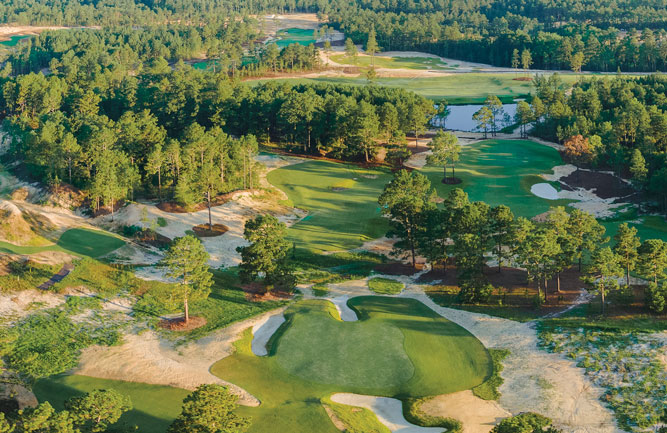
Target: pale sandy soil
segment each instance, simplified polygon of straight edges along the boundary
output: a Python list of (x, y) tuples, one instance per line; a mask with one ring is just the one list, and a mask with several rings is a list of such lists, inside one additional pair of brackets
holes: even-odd
[[(629, 203), (613, 203), (619, 199), (618, 197), (603, 199), (596, 195), (595, 191), (575, 187), (573, 191), (562, 190), (557, 192), (557, 199), (566, 199), (577, 200), (568, 205), (591, 214), (598, 218), (612, 217), (618, 208), (629, 206), (634, 206)], [(570, 163), (565, 165), (557, 166), (553, 168), (554, 174), (541, 175), (545, 180), (552, 181), (561, 181), (561, 179), (570, 175), (578, 168)]]
[(10, 323), (23, 318), (36, 311), (55, 307), (65, 302), (64, 296), (49, 292), (34, 289), (11, 293), (0, 293), (0, 324), (5, 323)]
[(139, 334), (126, 335), (122, 345), (113, 347), (94, 346), (83, 350), (79, 366), (70, 373), (108, 379), (172, 386), (192, 390), (202, 384), (214, 383), (226, 385), (240, 398), (240, 404), (251, 406), (259, 406), (259, 401), (246, 391), (235, 385), (222, 380), (210, 373), (210, 366), (233, 352), (233, 342), (237, 340), (242, 331), (269, 317), (284, 312), (284, 307), (229, 326), (219, 330), (206, 337), (179, 347), (174, 347), (173, 343), (162, 339), (152, 331), (146, 331)]
[[(259, 190), (253, 191), (240, 191), (234, 194), (229, 202), (211, 208), (212, 223), (224, 224), (230, 229), (221, 236), (200, 239), (210, 255), (209, 264), (214, 267), (225, 267), (239, 265), (241, 255), (236, 251), (236, 247), (248, 245), (243, 236), (244, 223), (259, 214), (272, 214), (289, 226), (300, 220), (307, 214), (303, 211), (281, 205), (273, 200), (267, 200), (260, 196), (266, 192)], [(148, 227), (159, 218), (164, 218), (167, 223), (165, 227), (153, 225), (158, 233), (172, 239), (183, 236), (195, 226), (208, 223), (208, 209), (187, 213), (174, 213), (164, 212), (151, 203), (133, 203), (117, 212), (112, 223), (109, 215), (95, 219), (98, 224), (117, 225), (132, 225)], [(157, 251), (131, 251), (126, 250), (113, 252), (125, 263), (152, 264), (158, 260)], [(259, 155), (256, 159), (266, 167), (266, 172), (289, 165), (303, 162), (303, 159), (273, 155)], [(260, 185), (265, 188), (275, 190), (267, 181), (264, 173), (260, 178)], [(287, 197), (281, 192), (283, 199)]]
[(267, 344), (273, 335), (286, 320), (283, 312), (279, 312), (269, 316), (265, 315), (263, 319), (254, 324), (252, 328), (253, 338), (251, 344), (252, 353), (258, 356), (268, 356)]
[(374, 412), (380, 422), (389, 428), (392, 432), (405, 433), (442, 433), (443, 428), (430, 428), (417, 426), (410, 423), (404, 418), (402, 410), (402, 402), (396, 399), (384, 397), (379, 397), (347, 393), (338, 393), (331, 396), (331, 400), (337, 403), (345, 404), (350, 406), (366, 408)]
[(14, 35), (33, 35), (41, 32), (45, 30), (57, 30), (64, 29), (67, 27), (51, 26), (22, 26), (0, 25), (0, 40), (5, 40)]
[(450, 417), (459, 420), (463, 425), (463, 433), (488, 433), (497, 423), (511, 414), (494, 401), (483, 400), (473, 394), (471, 390), (467, 390), (454, 393), (437, 396), (424, 402), (420, 407), (423, 412), (428, 415), (444, 417)]

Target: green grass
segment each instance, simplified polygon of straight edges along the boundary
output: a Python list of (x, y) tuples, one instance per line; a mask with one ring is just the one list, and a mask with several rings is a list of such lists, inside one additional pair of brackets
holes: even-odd
[(399, 293), (404, 289), (404, 284), (398, 281), (392, 279), (376, 277), (369, 280), (368, 285), (369, 289), (378, 294), (394, 295)]
[[(376, 56), (374, 60), (375, 67), (381, 68), (427, 70), (425, 69), (443, 70), (453, 70), (446, 63), (437, 58), (427, 57), (390, 57)], [(347, 57), (345, 54), (331, 55), (332, 61), (340, 64), (360, 66), (361, 67), (370, 67), (372, 64), (372, 58), (368, 56)]]
[(116, 425), (131, 427), (135, 425), (139, 426), (139, 431), (146, 433), (164, 433), (170, 424), (180, 412), (183, 399), (189, 394), (187, 390), (165, 386), (101, 379), (78, 375), (61, 375), (39, 380), (32, 389), (40, 402), (47, 401), (58, 410), (64, 409), (64, 402), (68, 399), (98, 389), (113, 389), (130, 397), (134, 409), (124, 414)]
[[(269, 182), (286, 193), (291, 205), (309, 211), (309, 216), (291, 227), (288, 231), (288, 241), (295, 243), (297, 248), (304, 248), (315, 253), (326, 251), (341, 251), (359, 247), (364, 242), (384, 235), (388, 228), (386, 219), (381, 216), (377, 199), (385, 185), (391, 178), (389, 171), (384, 169), (363, 169), (353, 165), (324, 161), (309, 161), (271, 171), (267, 176)], [(344, 190), (334, 190), (334, 188), (348, 188)]]
[(510, 354), (510, 351), (505, 349), (488, 349), (493, 362), (493, 374), (491, 378), (483, 383), (473, 388), (473, 394), (478, 397), (485, 400), (498, 400), (501, 394), (498, 390), (498, 388), (504, 381), (500, 375), (500, 373), (503, 369), (502, 361)]
[(547, 200), (536, 196), (530, 192), (531, 185), (545, 181), (538, 175), (551, 173), (554, 166), (563, 164), (562, 158), (555, 149), (528, 140), (488, 140), (462, 147), (460, 161), (456, 165), (456, 176), (463, 181), (459, 185), (446, 185), (442, 183), (442, 167), (425, 166), (422, 172), (428, 176), (440, 197), (446, 197), (451, 190), (457, 187), (462, 189), (468, 194), (471, 201), (483, 201), (492, 206), (503, 204), (509, 206), (516, 216), (532, 217), (547, 211), (554, 206), (564, 206), (572, 200)]
[(39, 246), (19, 246), (4, 242), (0, 242), (0, 252), (16, 254), (33, 254), (45, 251), (61, 251), (71, 253), (78, 256), (86, 256), (96, 258), (103, 256), (126, 244), (120, 237), (106, 231), (81, 228), (74, 228), (65, 231), (55, 245)]
[(271, 339), (269, 357), (255, 357), (249, 349), (252, 337), (249, 331), (237, 343), (237, 352), (213, 365), (212, 373), (244, 388), (263, 401), (259, 408), (240, 408), (239, 412), (253, 418), (252, 432), (300, 431), (337, 432), (321, 405), (321, 400), (336, 392), (351, 392), (408, 399), (453, 392), (472, 388), (484, 382), (492, 373), (492, 361), (487, 351), (479, 341), (464, 329), (440, 316), (417, 300), (380, 297), (357, 297), (349, 301), (349, 306), (357, 311), (360, 322), (341, 322), (331, 303), (317, 300), (303, 301), (292, 306), (287, 313), (288, 320)]
[[(378, 85), (403, 88), (421, 95), (427, 98), (437, 100), (446, 98), (450, 104), (478, 104), (483, 102), (488, 95), (496, 95), (505, 103), (511, 102), (515, 99), (525, 97), (532, 92), (532, 85), (530, 81), (521, 81), (515, 80), (515, 74), (473, 73), (456, 73), (448, 76), (427, 78), (379, 78), (374, 82)], [(318, 77), (316, 78), (287, 78), (282, 80), (293, 84), (310, 83), (325, 83), (351, 85), (368, 85), (365, 77), (354, 78), (340, 77)], [(561, 79), (568, 85), (573, 84), (577, 79), (576, 75), (561, 75)], [(258, 79), (251, 82), (260, 83), (267, 80)]]
[(11, 47), (16, 46), (21, 40), (32, 37), (29, 35), (14, 35), (9, 37), (9, 39), (2, 41), (0, 41), (0, 46)]

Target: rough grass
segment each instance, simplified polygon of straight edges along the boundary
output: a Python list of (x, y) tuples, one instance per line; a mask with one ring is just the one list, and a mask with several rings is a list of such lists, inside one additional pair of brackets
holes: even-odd
[(404, 289), (404, 284), (398, 281), (392, 279), (377, 277), (369, 280), (368, 285), (369, 289), (378, 294), (393, 295), (400, 293)]
[[(309, 217), (293, 225), (288, 231), (288, 240), (301, 248), (317, 253), (325, 251), (342, 251), (359, 247), (364, 242), (384, 235), (388, 227), (386, 220), (381, 215), (377, 199), (384, 186), (391, 178), (390, 173), (384, 169), (365, 170), (353, 165), (324, 161), (308, 161), (303, 163), (281, 168), (267, 173), (268, 181), (286, 193), (292, 205), (309, 211)], [(378, 178), (370, 179), (361, 175), (374, 175)], [(334, 188), (346, 188), (345, 191), (338, 191)]]
[[(357, 322), (340, 322), (331, 304), (325, 301), (304, 301), (292, 306), (288, 313), (291, 317), (276, 334), (270, 345), (270, 356), (255, 357), (250, 348), (252, 337), (249, 331), (236, 343), (237, 353), (214, 364), (211, 370), (213, 374), (239, 385), (260, 399), (263, 404), (257, 408), (239, 408), (240, 413), (253, 417), (252, 432), (300, 431), (337, 432), (321, 404), (322, 399), (336, 392), (353, 392), (406, 399), (453, 392), (477, 386), (491, 376), (492, 364), (489, 354), (477, 339), (459, 326), (441, 317), (417, 300), (375, 297), (354, 297), (349, 303), (357, 312), (361, 320)], [(397, 335), (398, 343), (384, 339), (382, 348), (375, 341), (379, 329), (389, 335)], [(392, 373), (390, 378), (379, 377), (374, 369)], [(411, 364), (414, 374), (407, 374), (401, 370)], [(354, 334), (354, 341), (344, 341), (340, 334), (348, 336)], [(349, 347), (353, 344), (363, 347)]]
[(61, 375), (39, 380), (32, 389), (40, 402), (48, 401), (58, 410), (64, 409), (64, 402), (68, 399), (98, 389), (113, 389), (131, 398), (133, 409), (123, 415), (114, 427), (118, 428), (129, 427), (128, 432), (134, 425), (139, 426), (139, 431), (147, 433), (164, 433), (170, 424), (180, 412), (183, 399), (189, 394), (187, 390), (165, 386), (101, 379), (86, 376), (76, 375), (67, 376)]
[(502, 361), (510, 354), (510, 351), (505, 349), (488, 349), (493, 362), (493, 375), (488, 380), (472, 389), (474, 395), (485, 400), (498, 400), (501, 394), (498, 390), (498, 388), (504, 381), (500, 375), (500, 373), (503, 369)]

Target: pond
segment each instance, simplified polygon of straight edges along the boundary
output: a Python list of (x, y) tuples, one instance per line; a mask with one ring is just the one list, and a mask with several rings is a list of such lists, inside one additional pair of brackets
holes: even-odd
[[(472, 118), (475, 113), (482, 107), (482, 105), (473, 104), (469, 105), (449, 105), (450, 113), (443, 124), (440, 118), (434, 118), (431, 122), (433, 126), (442, 127), (449, 129), (469, 132), (478, 131), (477, 124)], [(513, 119), (516, 112), (517, 103), (503, 104), (504, 115), (500, 122), (500, 129), (514, 123)]]

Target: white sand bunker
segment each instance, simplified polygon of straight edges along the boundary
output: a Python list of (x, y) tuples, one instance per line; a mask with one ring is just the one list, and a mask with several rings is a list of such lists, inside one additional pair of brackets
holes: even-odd
[(233, 393), (239, 396), (240, 405), (259, 406), (259, 400), (238, 386), (222, 380), (210, 373), (211, 365), (234, 352), (233, 342), (237, 340), (242, 331), (276, 314), (281, 314), (285, 308), (281, 308), (241, 322), (235, 323), (217, 331), (208, 336), (180, 347), (175, 347), (173, 343), (162, 339), (152, 331), (147, 331), (137, 335), (126, 335), (122, 345), (113, 347), (95, 346), (83, 350), (79, 366), (72, 373), (100, 378), (172, 386), (192, 390), (202, 384), (220, 384), (228, 386)]
[(281, 312), (270, 316), (266, 316), (263, 320), (256, 322), (252, 329), (253, 337), (251, 345), (251, 349), (254, 354), (258, 356), (268, 356), (268, 351), (267, 346), (270, 339), (286, 320), (283, 313)]
[(337, 310), (339, 314), (342, 321), (357, 321), (358, 317), (354, 310), (349, 307), (347, 303), (350, 297), (346, 295), (338, 297), (328, 299), (333, 303)]
[(547, 183), (539, 183), (531, 186), (531, 193), (541, 198), (549, 200), (558, 200), (559, 196), (558, 192), (551, 184)]
[(337, 403), (369, 409), (375, 413), (379, 421), (393, 432), (404, 433), (442, 433), (443, 428), (430, 428), (417, 426), (410, 423), (403, 417), (402, 402), (399, 400), (391, 398), (370, 396), (347, 393), (338, 393), (331, 396), (331, 400)]
[(434, 416), (455, 418), (463, 424), (463, 433), (488, 433), (501, 420), (507, 417), (511, 416), (511, 414), (494, 401), (483, 400), (473, 394), (471, 390), (467, 390), (454, 393), (437, 396), (423, 403), (420, 408), (425, 414)]

